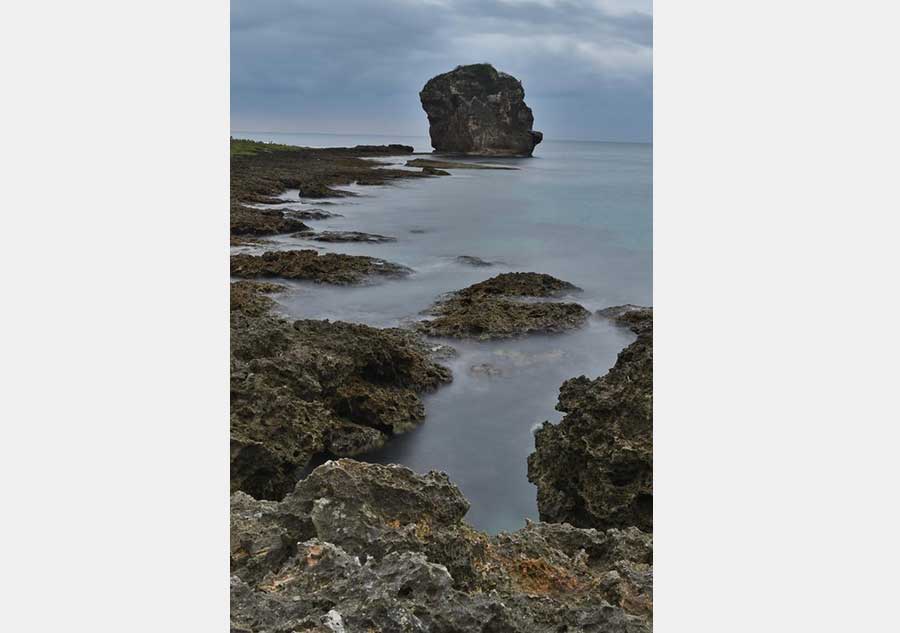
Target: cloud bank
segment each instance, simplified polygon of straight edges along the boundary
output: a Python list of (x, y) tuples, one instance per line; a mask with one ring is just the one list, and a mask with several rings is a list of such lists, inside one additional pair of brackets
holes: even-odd
[(418, 101), (418, 92), (430, 77), (465, 63), (488, 62), (523, 81), (527, 102), (535, 112), (535, 128), (544, 131), (546, 138), (627, 141), (649, 141), (652, 134), (652, 21), (650, 1), (637, 0), (232, 0), (231, 31), (231, 88), (232, 128), (238, 130), (366, 133), (427, 135), (427, 121)]

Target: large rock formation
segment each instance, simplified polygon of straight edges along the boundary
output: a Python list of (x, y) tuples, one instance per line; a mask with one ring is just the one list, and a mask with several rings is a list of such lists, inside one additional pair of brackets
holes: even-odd
[(536, 450), (528, 458), (528, 479), (538, 487), (538, 505), (541, 520), (569, 523), (579, 527), (608, 528), (633, 526), (652, 532), (652, 309), (621, 306), (603, 310), (599, 314), (631, 329), (638, 335), (637, 340), (620, 352), (616, 364), (607, 374), (594, 380), (582, 376), (568, 380), (561, 387), (557, 409), (567, 414), (557, 426), (546, 422), (535, 436)]
[(601, 531), (554, 524), (533, 523), (513, 533), (491, 537), (470, 527), (463, 519), (469, 503), (443, 473), (432, 472), (422, 477), (403, 467), (368, 464), (345, 459), (324, 464), (310, 474), (281, 502), (259, 501), (239, 491), (231, 497), (231, 632), (283, 633), (306, 631), (321, 633), (415, 632), (442, 633), (533, 633), (557, 631), (589, 631), (597, 633), (649, 633), (652, 625), (652, 536), (634, 528)]
[(437, 152), (501, 156), (531, 156), (534, 148), (544, 138), (541, 132), (532, 131), (534, 117), (531, 110), (524, 102), (524, 90), (520, 81), (510, 75), (498, 71), (489, 64), (474, 64), (458, 67), (450, 72), (439, 75), (428, 81), (420, 93), (421, 102), (429, 120), (432, 145)]

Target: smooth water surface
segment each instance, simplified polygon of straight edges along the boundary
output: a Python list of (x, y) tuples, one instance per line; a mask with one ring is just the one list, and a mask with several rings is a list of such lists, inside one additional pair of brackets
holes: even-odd
[[(411, 277), (353, 289), (291, 282), (292, 292), (278, 297), (282, 311), (294, 318), (324, 318), (365, 323), (376, 326), (398, 326), (423, 317), (421, 313), (440, 295), (508, 271), (544, 272), (574, 283), (585, 291), (572, 297), (591, 311), (624, 303), (650, 305), (652, 296), (651, 145), (544, 141), (530, 159), (468, 159), (477, 162), (516, 167), (515, 171), (485, 170), (451, 170), (452, 176), (404, 181), (388, 186), (349, 186), (359, 197), (334, 199), (332, 204), (300, 203), (296, 191), (285, 192), (286, 208), (323, 208), (343, 216), (307, 223), (317, 230), (354, 230), (397, 237), (397, 242), (378, 244), (323, 244), (280, 235), (274, 248), (306, 248), (375, 256), (411, 267), (416, 271)], [(545, 420), (557, 422), (562, 415), (554, 409), (561, 383), (572, 376), (602, 376), (614, 363), (618, 352), (635, 338), (630, 332), (594, 318), (584, 329), (567, 334), (491, 342), (440, 340), (455, 347), (459, 355), (447, 362), (454, 372), (454, 382), (425, 397), (426, 421), (415, 431), (393, 439), (383, 451), (359, 459), (406, 465), (421, 473), (431, 469), (446, 471), (473, 505), (466, 518), (477, 527), (493, 532), (518, 529), (527, 518), (537, 518), (536, 488), (526, 480), (526, 460), (533, 447), (533, 429)], [(427, 138), (235, 133), (234, 137), (310, 146), (403, 143), (422, 151), (430, 150)], [(494, 263), (492, 267), (474, 267), (455, 261), (459, 255), (475, 256)], [(402, 165), (409, 157), (377, 159)]]

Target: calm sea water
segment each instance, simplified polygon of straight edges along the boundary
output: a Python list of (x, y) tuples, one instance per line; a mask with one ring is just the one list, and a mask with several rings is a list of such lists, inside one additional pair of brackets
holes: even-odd
[[(475, 161), (516, 167), (517, 171), (451, 170), (452, 176), (403, 182), (388, 186), (348, 187), (362, 195), (351, 199), (336, 199), (323, 208), (343, 216), (308, 223), (318, 230), (357, 230), (397, 237), (396, 243), (327, 245), (286, 237), (277, 238), (276, 248), (314, 247), (324, 251), (371, 255), (409, 266), (417, 271), (411, 278), (358, 288), (336, 288), (291, 282), (292, 293), (280, 298), (280, 309), (290, 317), (344, 320), (384, 327), (401, 325), (417, 319), (438, 296), (507, 271), (543, 271), (584, 288), (576, 300), (590, 310), (626, 303), (652, 304), (652, 145), (546, 141), (538, 146), (531, 159), (469, 159)], [(536, 490), (526, 479), (526, 458), (533, 449), (533, 429), (545, 420), (557, 422), (562, 415), (554, 409), (561, 383), (572, 376), (600, 376), (614, 364), (618, 352), (635, 338), (631, 333), (594, 318), (586, 328), (569, 334), (495, 342), (441, 341), (456, 347), (459, 356), (449, 361), (455, 382), (425, 397), (427, 420), (414, 432), (395, 438), (384, 451), (360, 458), (383, 463), (402, 463), (417, 471), (442, 470), (461, 488), (473, 506), (466, 517), (475, 526), (491, 532), (518, 529), (526, 517), (537, 519)], [(428, 138), (234, 132), (235, 137), (311, 146), (401, 143), (429, 152)], [(462, 254), (497, 262), (490, 268), (474, 268), (455, 261)], [(284, 193), (287, 208), (315, 207), (298, 203), (296, 191)], [(409, 157), (383, 159), (401, 166)]]

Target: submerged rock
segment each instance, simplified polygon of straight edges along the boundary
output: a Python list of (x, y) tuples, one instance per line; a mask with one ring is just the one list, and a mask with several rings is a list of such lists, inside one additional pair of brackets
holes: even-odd
[(456, 262), (467, 265), (477, 267), (489, 267), (494, 265), (494, 263), (475, 256), (462, 255), (455, 258)]
[(418, 330), (430, 336), (483, 339), (506, 338), (533, 333), (557, 333), (582, 326), (590, 316), (590, 312), (578, 304), (546, 301), (530, 301), (526, 299), (558, 297), (579, 290), (576, 286), (548, 275), (535, 273), (504, 273), (454, 293), (436, 304), (430, 312), (435, 318), (417, 323)]
[(307, 231), (294, 234), (293, 237), (316, 241), (333, 243), (348, 242), (357, 242), (380, 243), (393, 242), (398, 241), (393, 237), (354, 231), (325, 231), (321, 232)]
[[(414, 167), (421, 167), (424, 169), (433, 169), (437, 170), (446, 169), (463, 169), (486, 170), (516, 170), (516, 167), (488, 165), (471, 162), (448, 161), (431, 159), (423, 159), (419, 158), (407, 161), (405, 166)], [(449, 173), (445, 172), (443, 173), (449, 176)]]
[(258, 501), (239, 491), (231, 497), (231, 615), (233, 631), (341, 630), (350, 633), (374, 631), (416, 631), (440, 633), (541, 632), (547, 631), (650, 632), (652, 624), (652, 537), (636, 529), (599, 531), (534, 522), (515, 532), (491, 537), (472, 528), (463, 520), (469, 503), (443, 473), (416, 474), (404, 467), (366, 464), (343, 458), (318, 467), (281, 502)]
[(451, 371), (433, 361), (431, 352), (411, 331), (399, 329), (379, 329), (352, 323), (309, 320), (290, 322), (267, 313), (273, 301), (259, 293), (280, 291), (279, 285), (240, 281), (232, 285), (231, 327), (231, 491), (242, 490), (261, 498), (279, 499), (294, 486), (295, 474), (319, 454), (354, 455), (381, 447), (390, 436), (415, 428), (426, 415), (419, 395), (452, 380)]
[(528, 457), (528, 479), (538, 487), (538, 506), (542, 520), (569, 523), (576, 526), (602, 528), (633, 526), (652, 532), (652, 363), (652, 309), (632, 306), (620, 306), (600, 313), (632, 329), (638, 336), (637, 340), (620, 352), (616, 364), (606, 375), (593, 380), (583, 376), (567, 380), (561, 387), (557, 409), (567, 414), (557, 426), (546, 422), (535, 434), (535, 451)]
[(489, 377), (501, 376), (505, 373), (501, 368), (492, 363), (484, 362), (470, 366), (469, 371), (471, 374)]
[(236, 277), (250, 278), (255, 277), (276, 277), (342, 285), (358, 284), (373, 276), (400, 277), (413, 273), (412, 269), (373, 257), (332, 253), (319, 254), (316, 250), (305, 249), (286, 251), (270, 251), (261, 255), (239, 254), (231, 256), (231, 274)]
[(524, 101), (524, 90), (520, 81), (510, 75), (497, 71), (492, 65), (484, 63), (457, 67), (453, 70), (430, 79), (420, 93), (420, 99), (429, 121), (432, 146), (439, 152), (503, 156), (531, 156), (534, 148), (543, 138), (542, 133), (533, 131), (533, 113)]

